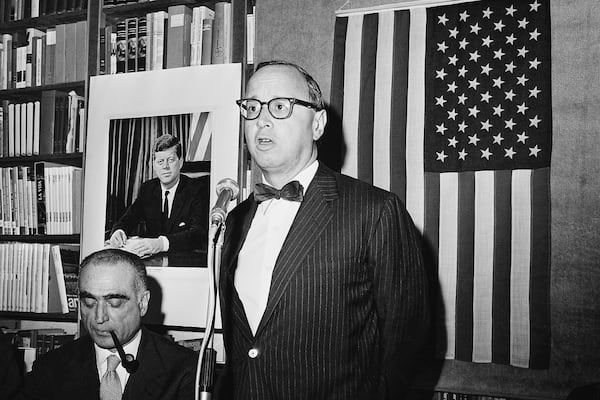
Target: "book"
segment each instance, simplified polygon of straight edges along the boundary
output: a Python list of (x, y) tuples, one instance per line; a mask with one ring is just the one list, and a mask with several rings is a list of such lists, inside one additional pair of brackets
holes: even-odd
[[(193, 7), (192, 14), (191, 37), (191, 46), (190, 65), (202, 65), (203, 44), (205, 43), (205, 39), (203, 39), (204, 34), (210, 35), (212, 40), (212, 21), (214, 18), (214, 11), (205, 6)], [(207, 24), (211, 28), (207, 30)]]
[[(76, 81), (77, 52), (79, 52), (84, 49), (78, 49), (77, 32), (77, 23), (69, 23), (64, 25), (64, 72), (64, 77), (62, 82), (72, 82)], [(59, 30), (57, 25), (57, 42), (60, 38), (60, 32), (63, 30)]]
[(126, 68), (126, 72), (135, 72), (137, 69), (137, 53), (138, 47), (137, 43), (138, 29), (138, 18), (126, 18), (126, 41), (127, 45)]
[(55, 28), (55, 36), (54, 59), (54, 76), (53, 83), (57, 84), (66, 82), (66, 71), (65, 67), (66, 59), (66, 50), (67, 38), (66, 36), (67, 28), (66, 24), (58, 24)]
[(75, 28), (76, 32), (75, 47), (76, 51), (75, 52), (75, 81), (85, 81), (87, 76), (87, 62), (88, 50), (87, 35), (88, 25), (87, 21), (83, 20), (75, 23), (76, 27)]
[[(65, 313), (69, 312), (66, 292), (66, 288), (62, 263), (60, 251), (60, 247), (57, 245), (50, 246), (50, 274), (51, 276), (49, 286), (49, 312), (55, 312), (50, 310), (50, 304), (56, 304), (56, 310), (58, 310), (58, 304), (60, 304), (60, 312)], [(57, 296), (59, 299), (53, 299), (52, 296)], [(51, 279), (54, 278), (54, 283)]]
[(146, 71), (147, 55), (147, 20), (145, 16), (143, 17), (139, 17), (137, 23), (137, 52), (136, 71)]
[(55, 58), (56, 54), (56, 28), (48, 28), (46, 32), (45, 41), (45, 58), (43, 63), (44, 67), (44, 85), (50, 85), (55, 83), (55, 64), (56, 62)]
[(212, 64), (219, 64), (231, 62), (231, 4), (227, 2), (217, 2), (215, 5), (215, 15), (213, 23), (212, 46)]
[(62, 116), (60, 108), (61, 99), (66, 99), (68, 95), (62, 91), (52, 90), (47, 90), (42, 92), (42, 95), (40, 105), (40, 124), (39, 147), (40, 154), (53, 154), (55, 149), (56, 148), (61, 149), (60, 145), (55, 146), (55, 132), (61, 125), (59, 120)]
[(117, 23), (116, 30), (116, 73), (122, 73), (126, 72), (127, 68), (127, 28), (126, 21), (121, 21)]
[(214, 17), (212, 18), (207, 18), (202, 21), (201, 56), (201, 65), (207, 65), (212, 63), (212, 45), (213, 29)]
[(190, 66), (190, 57), (191, 51), (190, 47), (191, 35), (191, 25), (192, 11), (187, 5), (175, 5), (168, 8), (168, 16), (169, 22), (166, 36), (167, 40), (166, 50), (167, 54), (167, 59), (166, 68), (173, 68)]
[(167, 31), (167, 27), (169, 19), (167, 13), (163, 11), (152, 13), (152, 35), (151, 50), (152, 54), (151, 67), (152, 70), (158, 70), (163, 69), (166, 65), (166, 58), (167, 54), (165, 51), (165, 36)]

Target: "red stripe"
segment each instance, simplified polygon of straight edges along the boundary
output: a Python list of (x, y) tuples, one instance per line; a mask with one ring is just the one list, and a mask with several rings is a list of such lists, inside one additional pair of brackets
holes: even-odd
[(550, 329), (550, 311), (549, 307), (550, 283), (550, 260), (549, 256), (550, 240), (550, 186), (549, 168), (543, 168), (532, 171), (532, 235), (530, 289), (530, 323), (531, 335), (530, 368), (548, 368), (550, 353), (550, 338), (548, 333)]
[(378, 14), (368, 14), (364, 16), (362, 28), (361, 54), (360, 89), (358, 131), (358, 179), (373, 184), (373, 142), (374, 120), (375, 81), (376, 71), (377, 46), (378, 26)]
[(510, 290), (511, 254), (511, 171), (497, 171), (495, 175), (494, 192), (495, 211), (494, 224), (494, 261), (492, 307), (492, 362), (510, 365), (510, 313), (506, 311), (510, 309)]
[(456, 337), (455, 358), (459, 360), (472, 361), (473, 347), (473, 293), (474, 271), (474, 239), (475, 205), (475, 172), (465, 172), (458, 175), (458, 223), (457, 276), (456, 299)]
[(391, 97), (390, 145), (390, 191), (398, 195), (405, 204), (406, 202), (406, 132), (407, 110), (408, 81), (409, 47), (410, 11), (395, 11), (393, 50), (393, 63)]

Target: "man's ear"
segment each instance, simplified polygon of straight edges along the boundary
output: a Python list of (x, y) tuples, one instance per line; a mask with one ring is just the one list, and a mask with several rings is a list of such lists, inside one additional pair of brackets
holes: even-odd
[(138, 303), (138, 306), (140, 310), (140, 315), (143, 317), (147, 313), (150, 296), (150, 291), (146, 290), (142, 295)]
[(316, 141), (323, 135), (324, 131), (327, 121), (327, 113), (325, 109), (316, 112), (313, 119), (312, 130), (313, 128), (313, 140)]

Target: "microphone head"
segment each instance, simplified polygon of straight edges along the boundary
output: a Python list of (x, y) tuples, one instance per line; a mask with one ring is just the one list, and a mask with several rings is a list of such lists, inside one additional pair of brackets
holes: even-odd
[(230, 201), (236, 200), (239, 194), (239, 186), (236, 181), (233, 180), (229, 178), (224, 178), (217, 183), (216, 188), (217, 195), (220, 195), (223, 190), (228, 190), (231, 192), (231, 196)]

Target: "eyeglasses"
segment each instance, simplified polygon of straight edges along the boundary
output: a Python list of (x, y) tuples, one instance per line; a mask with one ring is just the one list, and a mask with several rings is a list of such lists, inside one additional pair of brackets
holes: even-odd
[(162, 167), (168, 164), (168, 165), (172, 165), (178, 161), (178, 158), (174, 157), (169, 157), (165, 159), (155, 159), (154, 161), (158, 166)]
[(274, 98), (266, 102), (255, 99), (241, 99), (236, 101), (239, 107), (241, 116), (247, 120), (254, 120), (260, 115), (263, 105), (267, 105), (267, 108), (272, 117), (276, 119), (285, 119), (290, 117), (293, 111), (294, 105), (299, 105), (317, 110), (320, 108), (317, 105), (301, 100), (294, 98)]

